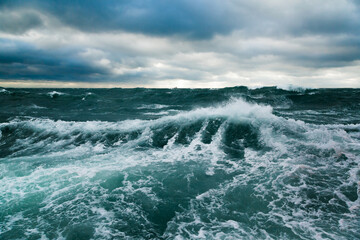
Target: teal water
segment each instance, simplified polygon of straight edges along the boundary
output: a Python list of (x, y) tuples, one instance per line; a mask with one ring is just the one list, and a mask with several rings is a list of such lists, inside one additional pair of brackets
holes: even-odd
[(274, 87), (254, 89), (236, 87), (220, 89), (0, 89), (0, 239), (360, 239), (360, 89), (299, 89), (285, 90)]

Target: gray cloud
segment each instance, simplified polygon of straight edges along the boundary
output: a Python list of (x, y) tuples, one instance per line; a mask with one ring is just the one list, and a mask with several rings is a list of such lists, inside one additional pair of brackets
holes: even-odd
[(64, 24), (73, 27), (82, 31), (97, 32), (122, 30), (134, 32), (157, 35), (177, 35), (194, 38), (207, 38), (212, 36), (216, 33), (227, 33), (236, 27), (239, 23), (232, 18), (235, 14), (228, 5), (218, 1), (209, 1), (201, 0), (197, 1), (183, 0), (165, 1), (167, 0), (150, 1), (132, 0), (118, 1), (114, 0), (100, 1), (93, 0), (83, 1), (73, 1), (69, 0), (59, 1), (18, 1), (6, 1), (2, 5), (10, 9), (31, 8), (51, 15), (55, 17)]
[(55, 51), (46, 51), (34, 48), (33, 46), (19, 42), (0, 39), (0, 44), (4, 47), (0, 49), (0, 76), (4, 79), (48, 79), (52, 80), (81, 81), (91, 81), (100, 80), (107, 76), (107, 70), (98, 66), (94, 66), (85, 60), (76, 56), (76, 52), (72, 49), (59, 49)]
[(280, 0), (272, 1), (257, 0), (253, 1), (237, 0), (224, 1), (218, 0), (205, 1), (177, 0), (172, 1), (160, 0), (151, 0), (147, 1), (137, 0), (126, 0), (122, 1), (112, 0), (101, 1), (91, 0), (86, 0), (73, 1), (69, 0), (57, 1), (42, 1), (38, 0), (26, 1), (17, 0), (9, 1), (5, 0), (2, 4), (2, 8), (13, 9), (34, 9), (53, 16), (64, 24), (78, 29), (82, 31), (93, 32), (116, 31), (120, 30), (161, 36), (174, 35), (190, 38), (209, 38), (217, 34), (228, 34), (235, 30), (243, 30), (250, 35), (269, 35), (289, 34), (293, 35), (316, 34), (360, 33), (360, 8), (357, 1), (333, 0), (324, 1), (316, 0), (310, 2), (297, 0), (291, 1)]
[(55, 80), (93, 82), (123, 82), (145, 84), (174, 81), (185, 81), (201, 83), (213, 82), (221, 85), (266, 84), (297, 80), (312, 83), (305, 79), (316, 78), (320, 85), (329, 83), (328, 78), (334, 76), (348, 78), (347, 83), (360, 86), (360, 82), (354, 67), (359, 66), (360, 54), (360, 3), (354, 0), (329, 0), (325, 2), (320, 0), (307, 1), (297, 0), (292, 1), (278, 0), (271, 1), (259, 0), (250, 1), (236, 0), (223, 1), (217, 0), (201, 0), (197, 1), (183, 0), (150, 0), (146, 1), (134, 0), (77, 1), (3, 0), (0, 4), (0, 73), (0, 79)]
[(27, 11), (18, 11), (20, 12), (12, 11), (8, 11), (2, 10), (4, 11), (0, 11), (0, 31), (16, 34), (21, 34), (27, 31), (28, 30), (39, 27), (43, 24), (41, 19), (36, 13)]

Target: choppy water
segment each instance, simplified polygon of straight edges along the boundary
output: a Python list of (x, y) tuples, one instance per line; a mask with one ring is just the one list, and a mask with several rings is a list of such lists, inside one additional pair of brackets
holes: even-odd
[(274, 88), (249, 89), (245, 87), (220, 89), (35, 89), (0, 89), (0, 239), (237, 239), (360, 239), (360, 89), (296, 89), (291, 91)]

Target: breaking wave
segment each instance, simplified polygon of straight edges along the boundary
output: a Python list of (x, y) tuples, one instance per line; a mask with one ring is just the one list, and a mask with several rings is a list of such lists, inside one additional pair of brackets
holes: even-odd
[[(353, 239), (360, 238), (358, 227), (360, 213), (359, 186), (360, 148), (360, 123), (347, 124), (337, 123), (319, 124), (291, 118), (284, 114), (280, 114), (267, 104), (250, 102), (232, 97), (225, 103), (219, 103), (152, 119), (131, 119), (116, 121), (73, 121), (34, 117), (16, 117), (0, 124), (0, 213), (0, 237), (7, 239), (27, 238), (70, 239), (253, 239)], [(156, 109), (163, 110), (167, 106), (149, 105), (142, 110)]]

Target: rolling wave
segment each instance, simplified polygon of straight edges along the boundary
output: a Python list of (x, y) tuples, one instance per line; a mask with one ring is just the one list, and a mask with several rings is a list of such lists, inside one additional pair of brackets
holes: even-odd
[(263, 103), (248, 102), (242, 98), (230, 97), (226, 102), (184, 110), (177, 114), (148, 119), (137, 118), (115, 121), (76, 121), (35, 117), (16, 117), (1, 123), (0, 154), (0, 237), (7, 239), (25, 238), (74, 239), (302, 239), (353, 239), (360, 238), (358, 227), (360, 213), (359, 186), (360, 148), (360, 123), (337, 123), (318, 124), (295, 119), (278, 113), (277, 109)]

